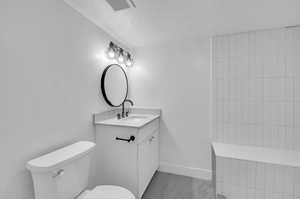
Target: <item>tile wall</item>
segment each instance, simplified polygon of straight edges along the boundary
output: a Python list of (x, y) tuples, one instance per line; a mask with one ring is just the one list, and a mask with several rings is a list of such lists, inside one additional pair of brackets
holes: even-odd
[(213, 51), (214, 115), (214, 127), (213, 140), (226, 143), (261, 146), (287, 149), (300, 150), (300, 28), (285, 28), (281, 29), (267, 30), (220, 36), (213, 37)]
[[(234, 144), (268, 147), (286, 150), (300, 150), (300, 27), (257, 31), (236, 34), (213, 37), (213, 78), (214, 122), (213, 141)], [(228, 199), (300, 199), (300, 168), (276, 165), (221, 157), (216, 158), (216, 183), (217, 193), (224, 195)]]

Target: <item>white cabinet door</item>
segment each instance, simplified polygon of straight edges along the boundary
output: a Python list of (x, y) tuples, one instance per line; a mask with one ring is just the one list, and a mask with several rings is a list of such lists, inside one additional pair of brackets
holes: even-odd
[(142, 142), (139, 144), (138, 151), (139, 161), (138, 159), (139, 165), (139, 197), (141, 198), (145, 190), (149, 184), (154, 174), (158, 168), (159, 160), (158, 131), (157, 131), (151, 135)]
[(151, 179), (152, 175), (152, 167), (153, 163), (152, 158), (152, 149), (151, 142), (150, 140), (151, 136), (149, 137), (139, 144), (138, 151), (138, 160), (139, 184), (139, 197), (141, 198)]
[(152, 177), (158, 168), (159, 166), (159, 134), (157, 130), (152, 136), (151, 139), (151, 154), (152, 158), (150, 159), (152, 159), (151, 172), (152, 173), (151, 177), (152, 179)]
[(108, 184), (111, 185), (116, 185), (124, 187), (128, 189), (136, 195), (138, 194), (137, 189), (138, 185), (137, 166), (138, 146), (136, 141), (128, 143), (127, 141), (116, 140), (116, 137), (128, 139), (131, 135), (136, 135), (137, 130), (130, 128), (120, 127), (102, 126), (98, 126), (97, 131), (97, 145), (96, 150), (97, 169), (91, 174), (96, 175), (96, 179), (95, 184), (100, 185)]

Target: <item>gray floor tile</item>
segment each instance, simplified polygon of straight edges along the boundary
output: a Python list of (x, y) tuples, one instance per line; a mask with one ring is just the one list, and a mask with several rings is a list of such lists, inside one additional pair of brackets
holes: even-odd
[(154, 177), (144, 194), (143, 199), (213, 199), (213, 189), (210, 181), (195, 179), (190, 177), (180, 176), (172, 174), (157, 172)]

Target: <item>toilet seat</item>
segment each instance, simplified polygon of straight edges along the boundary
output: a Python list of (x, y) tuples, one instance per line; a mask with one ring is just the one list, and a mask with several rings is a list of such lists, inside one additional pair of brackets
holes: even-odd
[(92, 191), (88, 192), (84, 198), (85, 199), (135, 199), (135, 196), (128, 190), (124, 188), (119, 186), (107, 185), (102, 185), (104, 186), (99, 186), (95, 187)]

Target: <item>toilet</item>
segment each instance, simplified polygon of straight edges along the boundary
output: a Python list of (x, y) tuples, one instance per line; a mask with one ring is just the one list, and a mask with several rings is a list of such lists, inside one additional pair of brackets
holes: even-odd
[(104, 185), (98, 186), (91, 190), (87, 190), (90, 165), (91, 153), (95, 148), (95, 143), (87, 141), (81, 141), (29, 161), (26, 166), (30, 171), (32, 176), (34, 187), (35, 199), (135, 199), (135, 196), (128, 190), (120, 186), (108, 185)]

